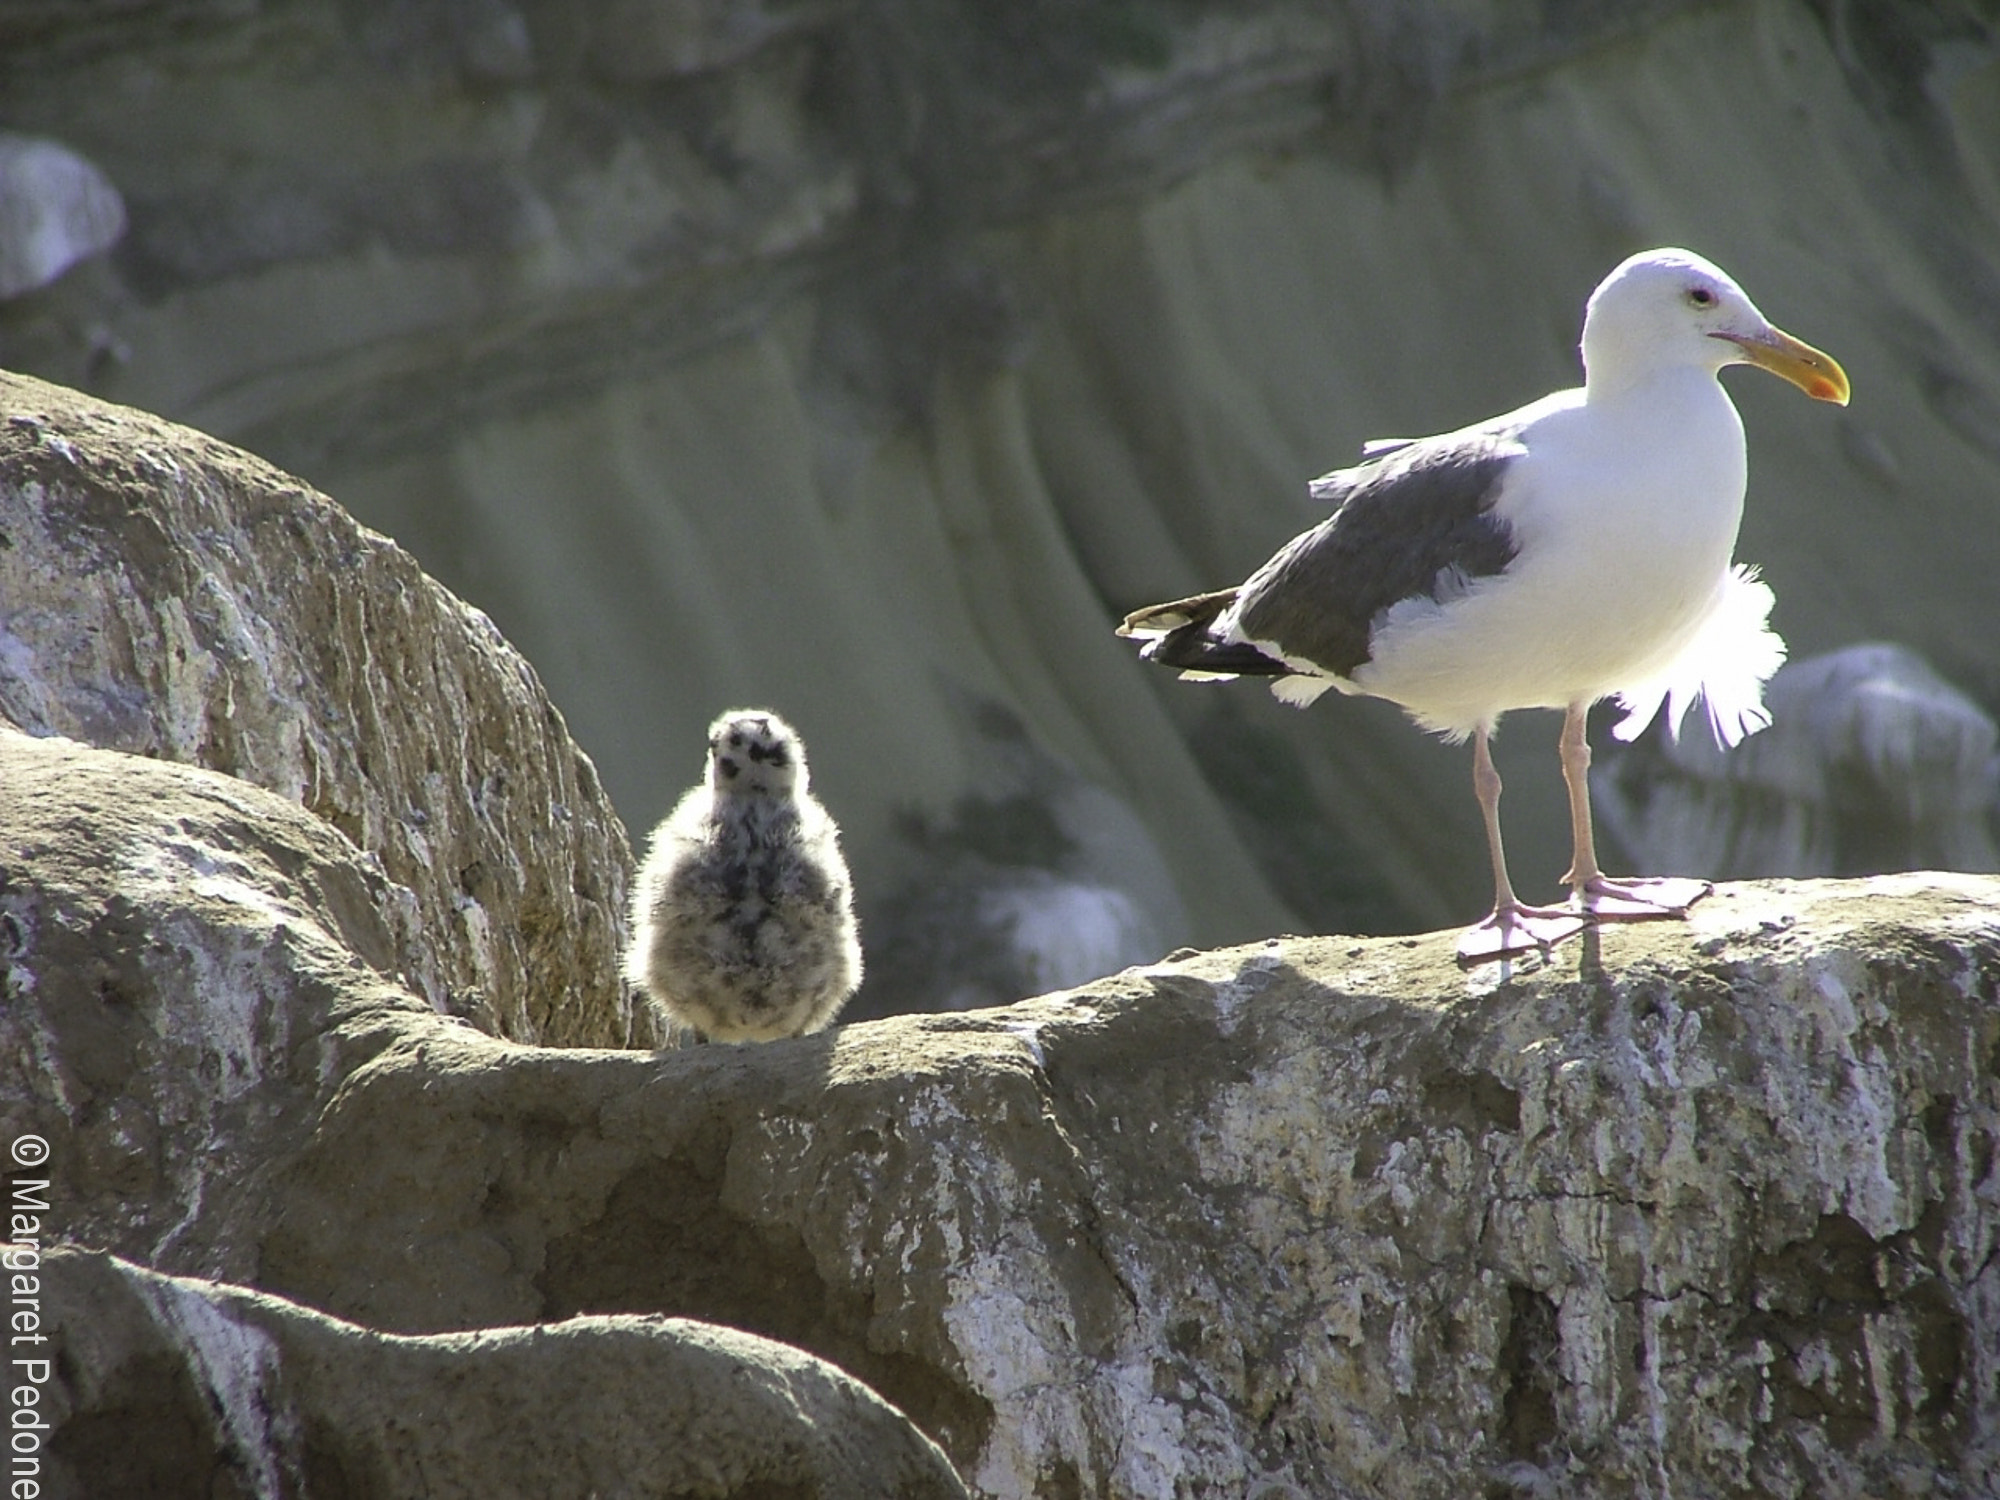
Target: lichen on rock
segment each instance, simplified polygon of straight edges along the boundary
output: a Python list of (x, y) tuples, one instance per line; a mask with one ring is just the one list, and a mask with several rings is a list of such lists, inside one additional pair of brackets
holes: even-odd
[(25, 731), (224, 771), (302, 805), (375, 859), (397, 890), (389, 905), (401, 972), (434, 1007), (477, 1018), (517, 1041), (621, 1046), (635, 1037), (632, 1010), (616, 968), (631, 859), (621, 823), (532, 669), (485, 618), (430, 580), (407, 554), (298, 481), (205, 435), (22, 376), (0, 374), (0, 714)]

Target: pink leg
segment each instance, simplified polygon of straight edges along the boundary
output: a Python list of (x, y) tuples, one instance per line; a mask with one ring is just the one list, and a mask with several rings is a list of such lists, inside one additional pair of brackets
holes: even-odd
[(1459, 962), (1467, 965), (1492, 961), (1546, 948), (1583, 930), (1589, 923), (1574, 910), (1529, 907), (1516, 897), (1506, 867), (1498, 810), (1502, 783), (1490, 757), (1488, 726), (1480, 726), (1474, 737), (1474, 789), (1483, 814), (1495, 888), (1495, 903), (1490, 916), (1460, 937), (1457, 952)]
[(1713, 891), (1711, 882), (1680, 878), (1616, 879), (1604, 876), (1596, 856), (1588, 780), (1591, 752), (1586, 734), (1587, 704), (1575, 703), (1567, 710), (1561, 738), (1561, 761), (1569, 798), (1573, 836), (1573, 862), (1564, 879), (1574, 890), (1574, 905), (1595, 920), (1682, 919), (1692, 904)]

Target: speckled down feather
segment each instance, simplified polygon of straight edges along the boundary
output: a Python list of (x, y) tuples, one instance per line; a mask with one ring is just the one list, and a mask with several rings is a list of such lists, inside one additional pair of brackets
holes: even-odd
[(761, 710), (737, 710), (723, 715), (711, 726), (708, 774), (655, 830), (635, 888), (628, 976), (668, 1017), (717, 1041), (772, 1040), (806, 1034), (828, 1026), (861, 981), (862, 959), (848, 873), (833, 819), (809, 791), (802, 741), (781, 718)]

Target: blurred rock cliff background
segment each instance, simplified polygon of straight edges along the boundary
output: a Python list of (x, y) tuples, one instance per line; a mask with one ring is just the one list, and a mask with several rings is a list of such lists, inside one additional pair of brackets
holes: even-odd
[[(1750, 432), (1752, 486), (1739, 556), (1764, 565), (1795, 659), (1888, 642), (1794, 667), (1775, 729), (1740, 766), (1650, 738), (1623, 760), (1603, 753), (1622, 865), (1715, 861), (1700, 874), (1755, 875), (1994, 863), (1994, 734), (2000, 655), (2000, 7), (1987, 0), (1426, 0), (955, 0), (29, 0), (0, 18), (0, 363), (200, 427), (291, 469), (403, 544), (523, 649), (638, 839), (700, 772), (706, 722), (736, 703), (779, 708), (812, 745), (817, 788), (845, 825), (872, 974), (851, 1014), (1010, 1000), (1196, 944), (1299, 931), (1397, 932), (1453, 923), (1482, 909), (1486, 876), (1464, 754), (1422, 738), (1388, 705), (1343, 700), (1297, 716), (1251, 685), (1194, 689), (1136, 661), (1110, 628), (1133, 605), (1234, 581), (1314, 517), (1305, 480), (1356, 458), (1363, 439), (1461, 426), (1572, 381), (1583, 296), (1616, 259), (1651, 244), (1685, 243), (1727, 266), (1774, 320), (1845, 362), (1856, 401), (1838, 413), (1750, 373), (1728, 377)], [(1515, 866), (1534, 895), (1552, 894), (1566, 839), (1549, 715), (1517, 716), (1499, 743)]]

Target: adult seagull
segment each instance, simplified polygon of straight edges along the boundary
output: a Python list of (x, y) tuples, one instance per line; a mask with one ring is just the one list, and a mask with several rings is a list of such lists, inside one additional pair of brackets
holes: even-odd
[[(1726, 273), (1693, 252), (1663, 248), (1630, 257), (1589, 298), (1581, 340), (1585, 382), (1484, 423), (1439, 436), (1367, 444), (1363, 464), (1315, 480), (1311, 493), (1335, 508), (1327, 520), (1294, 539), (1239, 586), (1135, 611), (1119, 629), (1150, 658), (1196, 680), (1266, 675), (1280, 699), (1302, 707), (1330, 688), (1389, 699), (1453, 744), (1473, 739), (1475, 792), (1483, 815), (1495, 890), (1493, 912), (1459, 941), (1460, 961), (1474, 963), (1547, 947), (1594, 921), (1679, 917), (1713, 886), (1690, 879), (1610, 879), (1596, 859), (1589, 798), (1586, 711), (1614, 695), (1625, 712), (1613, 734), (1634, 739), (1665, 705), (1673, 732), (1698, 693), (1725, 749), (1769, 722), (1762, 687), (1784, 658), (1784, 642), (1766, 625), (1773, 596), (1752, 569), (1732, 564), (1748, 473), (1741, 417), (1716, 377), (1725, 365), (1749, 363), (1783, 377), (1815, 399), (1846, 405), (1850, 383), (1834, 359), (1773, 326)], [(1504, 712), (1522, 708), (1564, 709), (1561, 756), (1572, 821), (1571, 903), (1558, 909), (1529, 906), (1517, 898), (1506, 867), (1489, 739)]]

